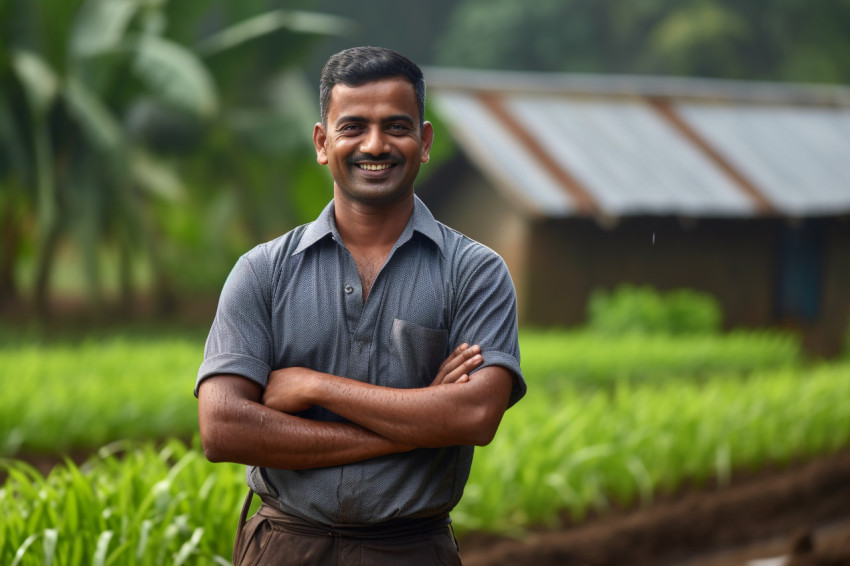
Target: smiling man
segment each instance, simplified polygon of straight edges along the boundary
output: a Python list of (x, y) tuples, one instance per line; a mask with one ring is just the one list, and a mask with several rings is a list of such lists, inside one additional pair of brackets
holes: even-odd
[[(428, 161), (434, 131), (424, 118), (425, 85), (421, 70), (403, 55), (377, 47), (348, 49), (329, 58), (320, 81), (321, 120), (312, 132), (318, 163), (329, 167), (334, 182), (333, 199), (316, 220), (251, 250), (237, 262), (223, 289), (194, 390), (199, 399), (199, 425), (205, 453), (210, 460), (246, 463), (249, 494), (239, 523), (233, 557), (234, 564), (460, 564), (458, 551), (448, 514), (460, 499), (470, 470), (474, 446), (491, 442), (505, 410), (525, 394), (525, 384), (520, 371), (514, 289), (503, 260), (486, 247), (437, 222), (413, 191), (420, 165)], [(263, 500), (258, 512), (246, 522), (248, 504), (255, 493)]]

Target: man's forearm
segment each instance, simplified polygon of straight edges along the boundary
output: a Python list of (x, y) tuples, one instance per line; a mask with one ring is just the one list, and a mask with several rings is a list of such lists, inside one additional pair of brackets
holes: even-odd
[(225, 461), (284, 469), (309, 469), (345, 464), (413, 448), (388, 439), (354, 424), (313, 421), (273, 410), (259, 403), (259, 386), (239, 376), (217, 376), (202, 383), (199, 393), (199, 423), (205, 455), (212, 461)]
[(416, 389), (397, 389), (372, 385), (336, 376), (314, 372), (304, 397), (310, 403), (319, 405), (382, 436), (401, 443), (432, 447), (464, 444), (483, 445), (490, 442), (506, 408), (513, 382), (513, 375), (503, 367), (489, 366), (472, 375), (467, 382)]

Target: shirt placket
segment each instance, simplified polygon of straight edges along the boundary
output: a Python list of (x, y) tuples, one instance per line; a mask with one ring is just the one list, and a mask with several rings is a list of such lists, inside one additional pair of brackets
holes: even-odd
[[(344, 251), (342, 289), (344, 314), (349, 341), (349, 353), (344, 377), (368, 383), (374, 380), (369, 376), (372, 338), (375, 327), (374, 321), (363, 320), (368, 316), (368, 309), (364, 306), (362, 285), (353, 258)], [(362, 494), (367, 487), (363, 475), (363, 467), (356, 465), (342, 465), (340, 483), (338, 490), (339, 512), (339, 522), (344, 523), (349, 522), (349, 517), (360, 517), (362, 509)]]

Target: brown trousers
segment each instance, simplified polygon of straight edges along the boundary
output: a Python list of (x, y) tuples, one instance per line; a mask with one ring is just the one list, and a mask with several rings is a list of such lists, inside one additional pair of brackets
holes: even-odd
[(246, 521), (253, 493), (249, 493), (242, 510), (234, 546), (233, 563), (237, 566), (287, 566), (291, 565), (314, 566), (460, 566), (461, 562), (456, 541), (448, 517), (396, 521), (389, 524), (372, 526), (338, 525), (328, 527), (286, 514), (276, 508), (276, 502), (265, 498), (257, 513)]

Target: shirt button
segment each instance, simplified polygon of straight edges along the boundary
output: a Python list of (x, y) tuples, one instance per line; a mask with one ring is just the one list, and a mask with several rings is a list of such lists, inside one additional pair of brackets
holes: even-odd
[(350, 285), (346, 285), (344, 289), (344, 292), (347, 294), (351, 294), (353, 291), (354, 290), (352, 286)]

